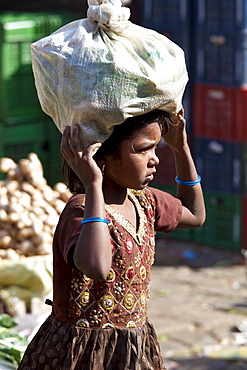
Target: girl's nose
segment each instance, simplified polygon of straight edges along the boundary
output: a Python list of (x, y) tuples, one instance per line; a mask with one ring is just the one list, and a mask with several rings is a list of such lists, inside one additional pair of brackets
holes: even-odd
[(150, 166), (157, 166), (159, 163), (159, 159), (155, 152), (154, 151), (152, 156), (153, 157), (151, 157), (149, 162)]

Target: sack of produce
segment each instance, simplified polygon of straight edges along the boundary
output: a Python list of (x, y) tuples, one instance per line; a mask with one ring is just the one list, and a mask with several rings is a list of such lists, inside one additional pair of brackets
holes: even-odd
[(58, 128), (62, 133), (66, 125), (74, 126), (77, 122), (80, 126), (81, 145), (87, 145), (93, 142), (106, 140), (110, 134), (114, 125), (122, 123), (126, 118), (146, 113), (157, 108), (174, 114), (180, 110), (182, 98), (188, 78), (183, 50), (169, 39), (153, 30), (136, 25), (129, 21), (130, 10), (122, 5), (121, 0), (88, 0), (87, 18), (76, 20), (66, 25), (50, 35), (32, 44), (31, 48), (34, 76), (39, 99), (44, 112), (51, 116)]

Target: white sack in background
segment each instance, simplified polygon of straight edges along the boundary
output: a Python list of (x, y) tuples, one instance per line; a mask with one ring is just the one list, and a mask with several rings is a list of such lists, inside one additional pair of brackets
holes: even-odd
[(88, 0), (88, 9), (87, 18), (74, 21), (64, 26), (49, 36), (35, 42), (31, 46), (33, 68), (38, 95), (43, 111), (51, 116), (58, 128), (62, 133), (66, 125), (72, 126), (79, 122), (81, 145), (87, 145), (96, 141), (104, 142), (110, 134), (114, 125), (122, 123), (128, 117), (139, 115), (158, 108), (176, 114), (181, 108), (182, 97), (188, 78), (183, 50), (166, 37), (154, 31), (134, 24), (129, 21), (130, 12), (128, 8), (122, 7), (121, 0)]

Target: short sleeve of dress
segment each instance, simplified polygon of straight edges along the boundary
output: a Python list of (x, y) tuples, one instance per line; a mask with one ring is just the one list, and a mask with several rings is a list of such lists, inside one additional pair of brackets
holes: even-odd
[(80, 234), (81, 230), (81, 225), (80, 223), (84, 215), (84, 206), (82, 205), (84, 200), (84, 194), (79, 194), (74, 196), (69, 200), (64, 209), (60, 217), (59, 223), (58, 223), (54, 237), (54, 246), (59, 249), (64, 259), (67, 264), (71, 265), (71, 261), (68, 260), (69, 253), (72, 247), (76, 244)]
[(148, 189), (150, 190), (154, 198), (155, 207), (154, 212), (155, 210), (155, 222), (154, 226), (156, 231), (161, 232), (168, 233), (175, 229), (179, 223), (181, 218), (182, 212), (182, 204), (180, 200), (176, 197), (166, 192), (162, 191), (158, 189), (149, 187)]

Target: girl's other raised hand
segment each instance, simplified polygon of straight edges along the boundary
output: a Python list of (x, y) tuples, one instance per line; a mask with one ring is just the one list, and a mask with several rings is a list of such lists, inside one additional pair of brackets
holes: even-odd
[(64, 131), (62, 136), (60, 149), (63, 156), (70, 168), (72, 169), (83, 184), (85, 188), (93, 184), (102, 184), (102, 174), (100, 169), (97, 164), (93, 158), (93, 156), (101, 145), (102, 144), (98, 142), (94, 143), (83, 149), (81, 147), (79, 137), (79, 128), (76, 124), (73, 129), (67, 125)]

